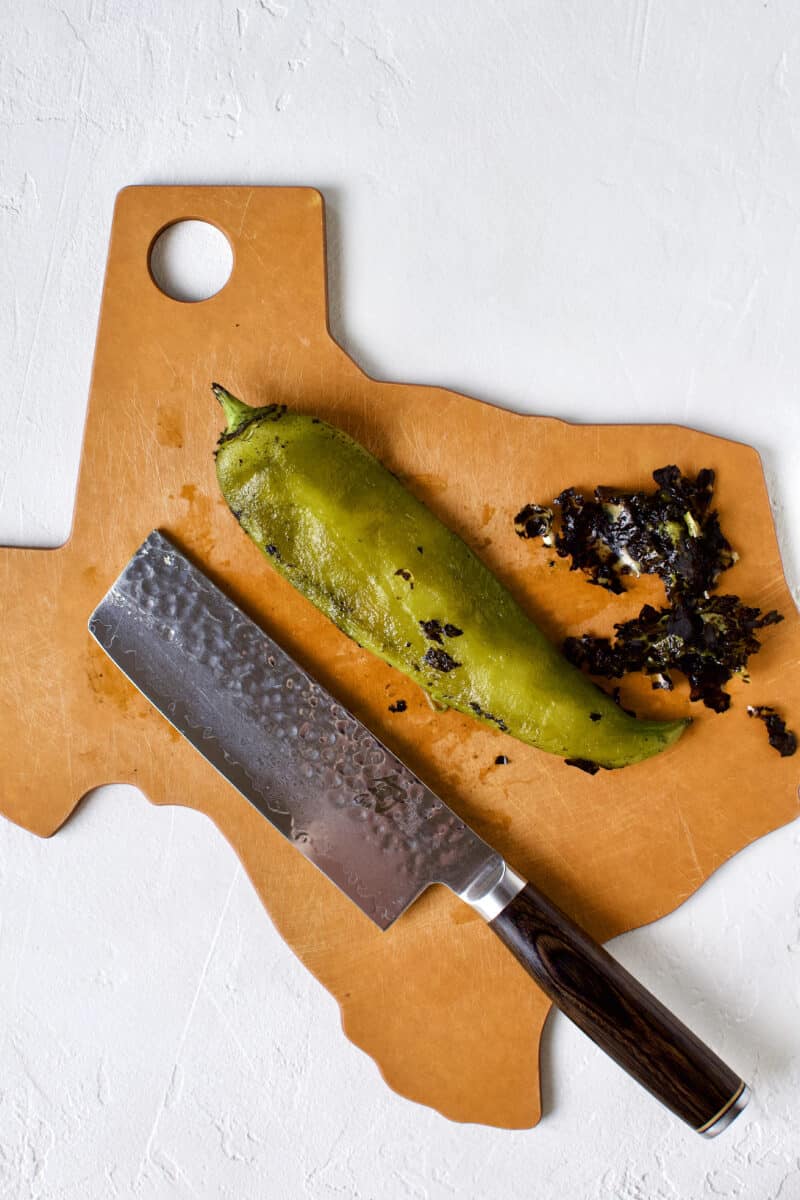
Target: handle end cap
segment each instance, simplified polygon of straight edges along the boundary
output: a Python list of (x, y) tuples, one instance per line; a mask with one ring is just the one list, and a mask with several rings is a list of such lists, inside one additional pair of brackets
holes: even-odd
[(722, 1133), (745, 1108), (750, 1100), (751, 1094), (750, 1089), (743, 1081), (739, 1089), (724, 1108), (697, 1131), (705, 1138), (713, 1138)]

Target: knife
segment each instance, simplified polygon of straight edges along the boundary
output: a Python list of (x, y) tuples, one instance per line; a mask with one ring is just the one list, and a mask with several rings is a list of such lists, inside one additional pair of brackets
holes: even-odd
[(153, 530), (89, 618), (89, 631), (110, 658), (181, 734), (283, 835), (382, 930), (386, 930), (430, 884), (445, 884), (479, 914), (556, 1006), (655, 1097), (705, 1137), (717, 1136), (745, 1107), (750, 1095), (745, 1082), (580, 927), (513, 868), (159, 532)]

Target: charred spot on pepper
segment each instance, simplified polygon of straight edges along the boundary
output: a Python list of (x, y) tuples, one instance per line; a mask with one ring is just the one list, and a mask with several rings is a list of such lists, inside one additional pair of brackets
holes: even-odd
[(583, 758), (568, 758), (564, 760), (566, 765), (576, 768), (590, 775), (596, 775), (601, 768), (599, 764), (590, 760)]
[(407, 711), (407, 703), (404, 699), (400, 699), (388, 706), (388, 711), (395, 713), (401, 713)]
[(510, 763), (510, 759), (504, 754), (499, 754), (494, 760), (496, 765), (506, 765)]
[(410, 571), (405, 568), (400, 568), (395, 571), (395, 576), (399, 576), (409, 583), (410, 588), (413, 590), (414, 586), (413, 577)]
[(421, 546), (417, 546), (417, 550), (421, 555), (423, 552), (423, 547)]
[(442, 626), (440, 621), (436, 619), (420, 620), (419, 624), (426, 638), (443, 646), (443, 639), (442, 635), (443, 631)]
[(593, 722), (599, 722), (602, 718), (602, 714), (595, 712), (589, 712), (589, 719)]
[(508, 727), (504, 720), (483, 709), (480, 704), (474, 701), (470, 701), (469, 706), (476, 715), (484, 719), (495, 723), (501, 731), (506, 732)]
[(752, 718), (758, 718), (764, 723), (767, 730), (769, 744), (778, 751), (781, 757), (788, 757), (794, 755), (797, 749), (797, 735), (792, 731), (787, 729), (784, 719), (780, 716), (775, 708), (765, 705), (755, 706), (749, 705), (747, 709), (748, 716)]
[[(244, 432), (255, 424), (266, 420), (279, 421), (287, 411), (287, 405), (270, 405), (263, 408), (253, 410), (253, 415), (245, 419), (234, 428), (221, 432), (217, 443), (218, 447), (241, 436)], [(219, 385), (212, 385), (212, 390), (216, 389)]]
[(279, 551), (276, 545), (270, 543), (265, 546), (266, 553), (273, 557), (279, 562), (281, 561), (281, 556)]
[(423, 657), (423, 662), (437, 670), (445, 673), (449, 672), (462, 665), (461, 663), (453, 659), (446, 651), (439, 649), (429, 648)]
[(459, 628), (451, 623), (443, 623), (437, 619), (431, 619), (427, 620), (420, 620), (419, 624), (426, 638), (443, 646), (443, 634), (449, 638), (455, 638), (463, 635), (463, 631)]

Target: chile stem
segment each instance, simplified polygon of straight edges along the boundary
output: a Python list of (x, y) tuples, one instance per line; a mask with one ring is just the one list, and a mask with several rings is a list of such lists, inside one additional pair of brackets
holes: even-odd
[(223, 387), (217, 383), (211, 383), (212, 391), (221, 404), (228, 424), (226, 433), (233, 433), (241, 425), (252, 416), (255, 410), (235, 397)]

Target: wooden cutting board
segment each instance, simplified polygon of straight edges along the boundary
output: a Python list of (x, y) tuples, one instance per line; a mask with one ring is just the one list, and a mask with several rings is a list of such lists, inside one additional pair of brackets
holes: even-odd
[[(0, 651), (0, 806), (7, 817), (43, 837), (55, 833), (90, 788), (117, 780), (135, 784), (156, 804), (185, 804), (206, 813), (231, 843), (282, 936), (340, 1004), (345, 1034), (373, 1058), (391, 1088), (456, 1120), (525, 1128), (539, 1120), (538, 1042), (549, 1003), (471, 910), (441, 888), (431, 889), (387, 934), (383, 935), (278, 835), (136, 692), (87, 635), (87, 616), (137, 547), (155, 526), (173, 538), (235, 599), (513, 863), (602, 939), (653, 920), (683, 902), (733, 852), (796, 816), (799, 757), (782, 759), (769, 747), (763, 725), (746, 717), (746, 703), (774, 703), (800, 724), (799, 622), (782, 571), (759, 459), (752, 448), (675, 426), (596, 426), (518, 415), (442, 389), (382, 383), (368, 378), (331, 338), (326, 322), (323, 200), (312, 188), (138, 187), (121, 192), (115, 210), (73, 530), (67, 545), (54, 551), (0, 549), (5, 628)], [(275, 573), (239, 529), (218, 494), (212, 455), (222, 416), (208, 386), (217, 379), (250, 403), (282, 402), (322, 416), (360, 440), (478, 552), (554, 639), (585, 630), (604, 631), (660, 596), (659, 584), (643, 580), (621, 599), (591, 586), (540, 546), (516, 538), (511, 519), (526, 500), (546, 501), (568, 485), (645, 486), (653, 469), (674, 461), (686, 471), (715, 467), (723, 526), (742, 558), (722, 584), (763, 609), (780, 608), (787, 620), (766, 633), (748, 685), (734, 683), (732, 709), (721, 717), (693, 704), (694, 725), (675, 748), (640, 765), (590, 776), (455, 713), (434, 713), (415, 685), (349, 641)], [(163, 296), (148, 274), (148, 249), (162, 228), (183, 217), (210, 220), (230, 238), (236, 260), (229, 284), (209, 301), (186, 305)], [(622, 697), (642, 714), (673, 716), (690, 710), (685, 687), (668, 696), (632, 679)], [(392, 714), (388, 706), (402, 697), (408, 711)]]

